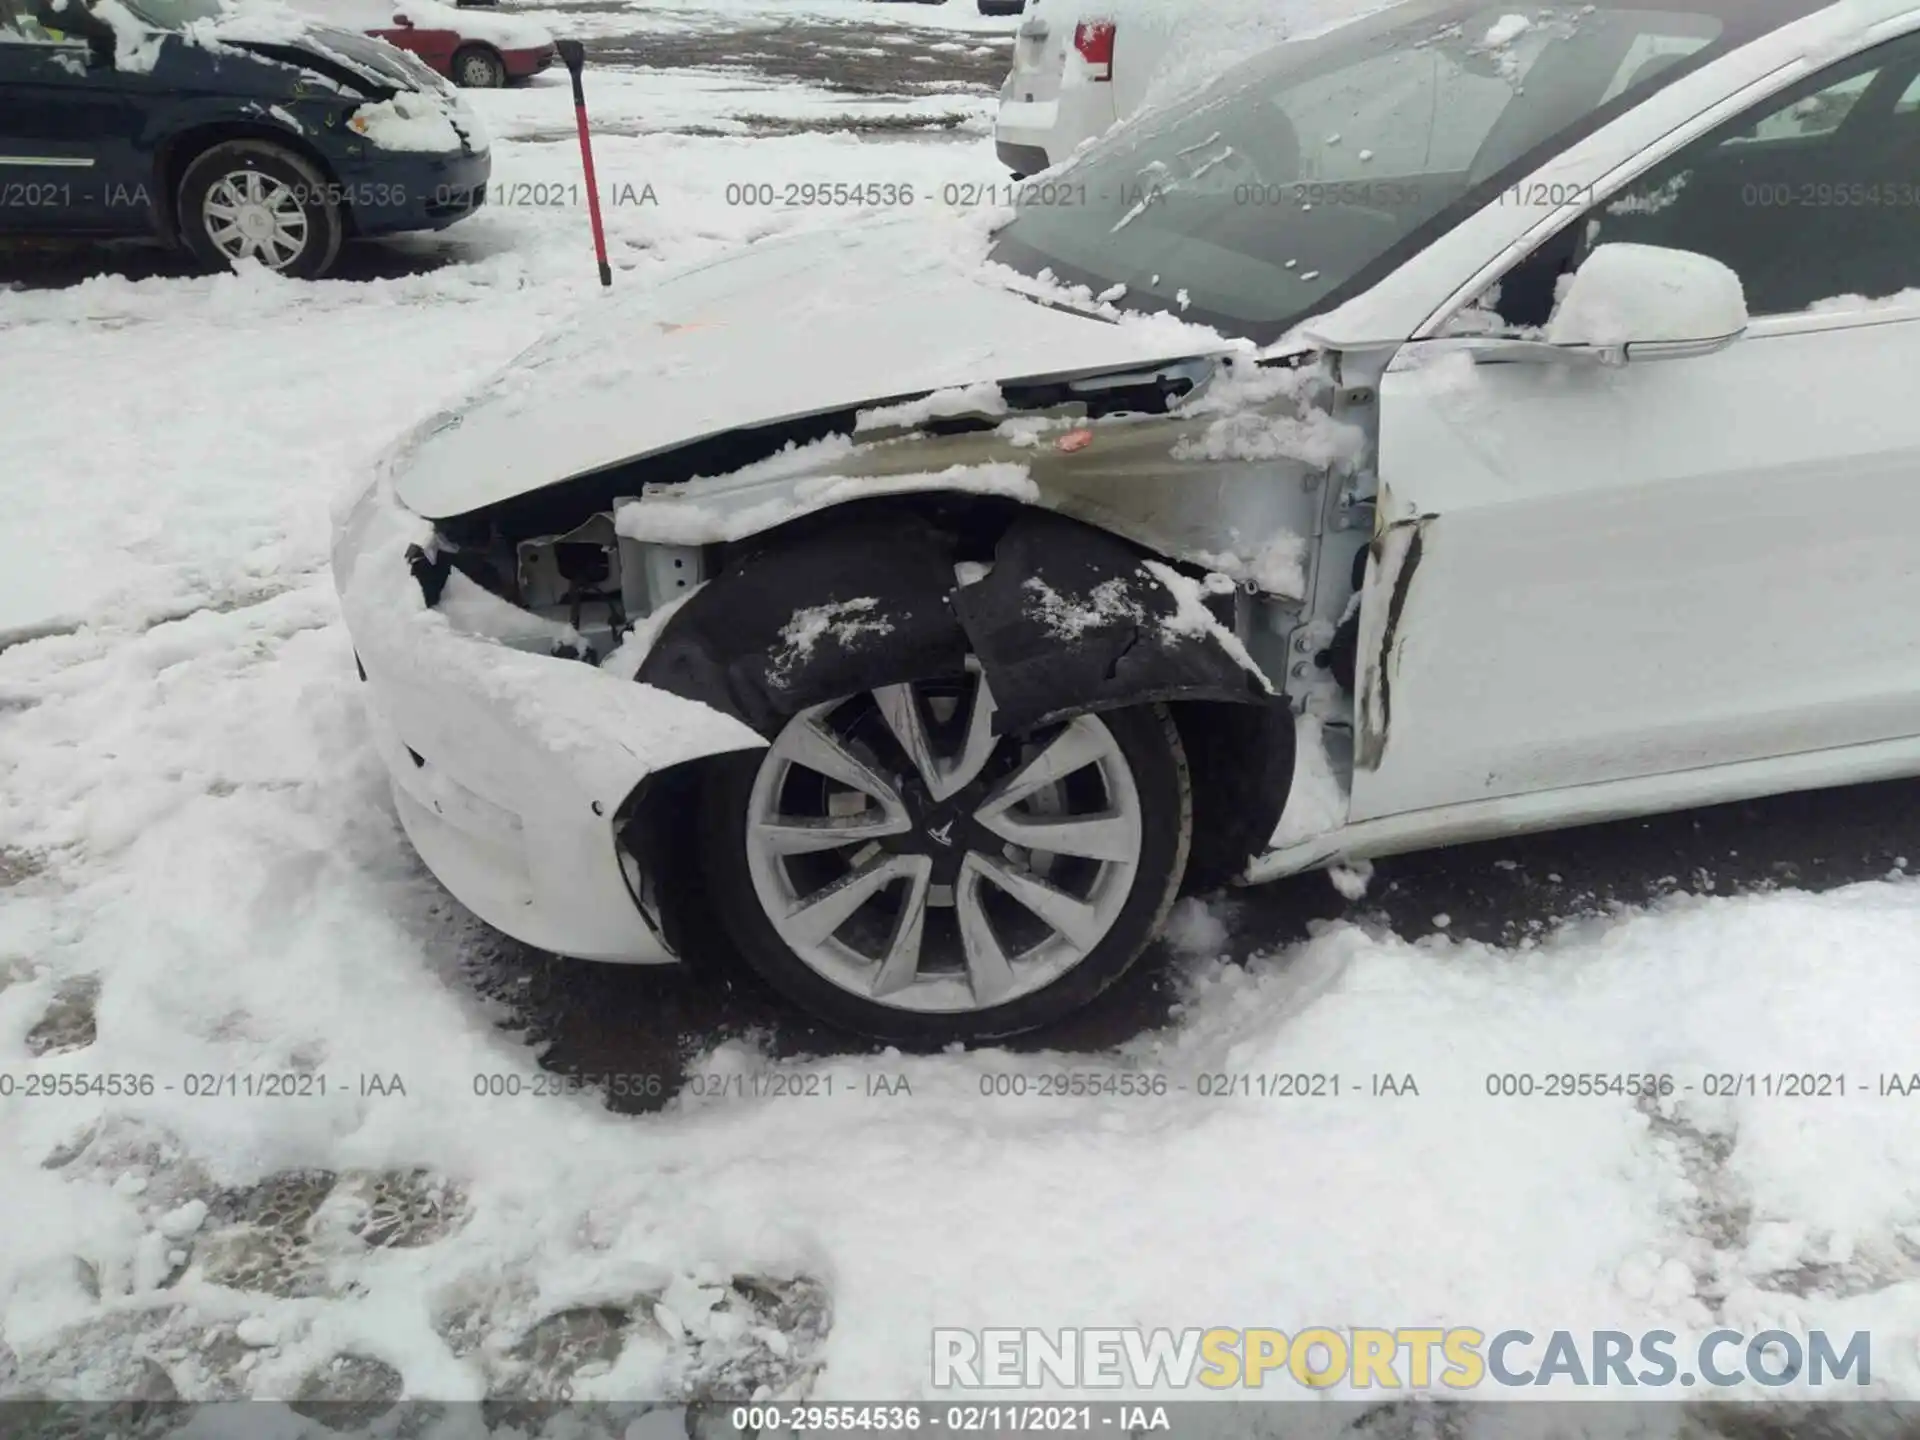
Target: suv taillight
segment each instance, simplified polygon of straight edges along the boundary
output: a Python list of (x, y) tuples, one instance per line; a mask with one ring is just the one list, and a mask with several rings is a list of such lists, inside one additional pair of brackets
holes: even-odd
[(1092, 72), (1089, 78), (1095, 81), (1111, 81), (1116, 25), (1111, 21), (1083, 21), (1076, 25), (1074, 36), (1074, 47)]

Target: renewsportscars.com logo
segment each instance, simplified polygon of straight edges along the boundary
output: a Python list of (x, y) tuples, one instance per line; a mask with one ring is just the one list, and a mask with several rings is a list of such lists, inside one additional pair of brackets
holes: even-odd
[(1284, 1387), (1471, 1391), (1489, 1385), (1538, 1389), (1737, 1387), (1865, 1387), (1871, 1383), (1871, 1334), (1853, 1331), (1842, 1344), (1825, 1332), (1718, 1330), (1687, 1338), (1670, 1331), (1486, 1332), (1468, 1327), (1352, 1328), (1312, 1327), (1290, 1334), (1274, 1329), (935, 1329), (931, 1381), (938, 1390), (993, 1389), (1255, 1390)]

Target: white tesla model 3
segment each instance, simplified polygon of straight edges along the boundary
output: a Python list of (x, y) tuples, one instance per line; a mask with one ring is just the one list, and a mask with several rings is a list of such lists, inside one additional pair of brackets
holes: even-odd
[(401, 819), (428, 866), (473, 912), (534, 947), (632, 963), (735, 952), (800, 1005), (842, 1026), (912, 1045), (977, 1040), (1042, 1025), (1091, 1000), (1141, 954), (1182, 886), (1269, 878), (1348, 858), (1920, 771), (1920, 9), (1910, 0), (1645, 0), (1511, 5), (1414, 0), (1237, 68), (1190, 102), (1110, 135), (959, 256), (950, 226), (874, 225), (764, 245), (627, 295), (531, 349), (467, 404), (418, 428), (341, 513), (333, 564)]

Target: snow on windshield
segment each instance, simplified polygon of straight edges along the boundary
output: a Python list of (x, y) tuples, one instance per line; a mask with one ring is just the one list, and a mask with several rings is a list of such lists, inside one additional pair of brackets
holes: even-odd
[(1144, 89), (1145, 104), (1153, 108), (1175, 100), (1214, 81), (1224, 68), (1257, 55), (1282, 42), (1304, 39), (1385, 9), (1391, 0), (1240, 0), (1209, 7), (1207, 25), (1185, 23), (1190, 7), (1182, 0), (1137, 0), (1116, 8), (1120, 25), (1130, 30), (1137, 24), (1147, 26), (1164, 51)]
[(1601, 10), (1568, 2), (1518, 11), (1506, 4), (1467, 6), (1452, 0), (1411, 0), (1313, 39), (1282, 46), (1222, 79), (1213, 89), (1113, 133), (1062, 171), (1057, 182), (1077, 203), (1029, 203), (999, 236), (993, 258), (1018, 270), (1113, 296), (1123, 309), (1169, 309), (1223, 331), (1266, 341), (1330, 303), (1467, 195), (1492, 184), (1531, 151), (1589, 116), (1615, 96), (1621, 56), (1649, 35), (1697, 51), (1721, 35), (1718, 18), (1689, 10)]

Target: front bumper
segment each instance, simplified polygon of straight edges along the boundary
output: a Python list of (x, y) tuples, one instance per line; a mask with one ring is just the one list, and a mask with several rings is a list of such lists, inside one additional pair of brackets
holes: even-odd
[(361, 155), (337, 166), (351, 206), (356, 233), (366, 236), (446, 228), (483, 206), (491, 170), (491, 152), (472, 154), (434, 154), (368, 149)]
[(623, 805), (648, 776), (689, 761), (765, 743), (744, 725), (699, 703), (618, 678), (581, 661), (552, 658), (461, 629), (428, 605), (407, 561), (408, 547), (430, 543), (431, 527), (399, 506), (390, 493), (390, 460), (337, 518), (333, 555), (335, 581), (365, 683), (361, 685), (375, 745), (389, 773), (398, 816), (421, 859), (453, 896), (490, 925), (535, 948), (584, 959), (658, 964), (673, 958), (635, 896), (615, 827)]

